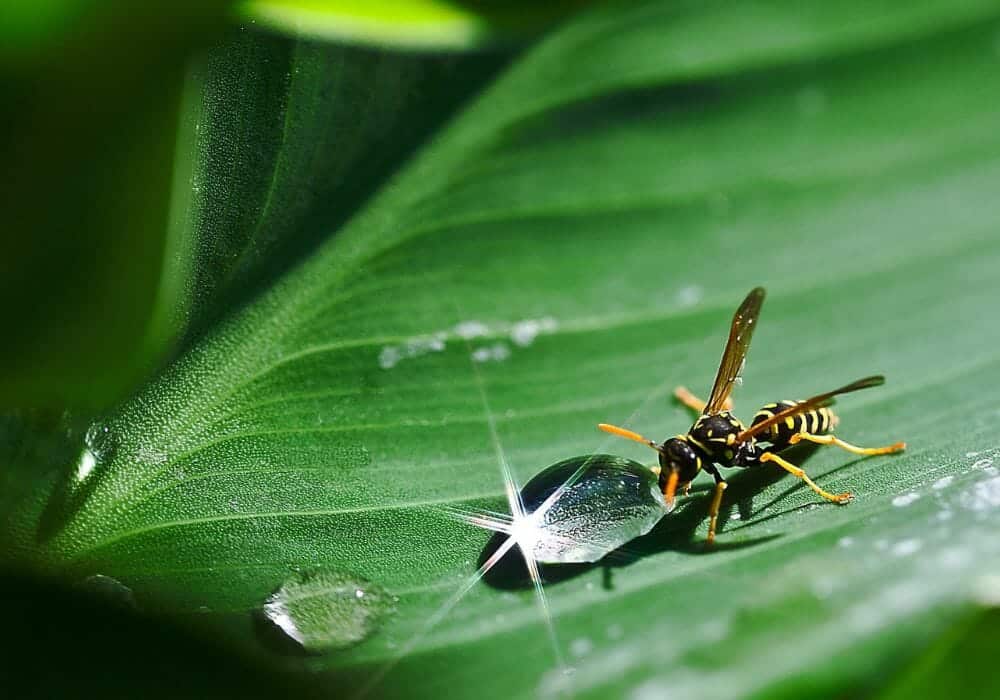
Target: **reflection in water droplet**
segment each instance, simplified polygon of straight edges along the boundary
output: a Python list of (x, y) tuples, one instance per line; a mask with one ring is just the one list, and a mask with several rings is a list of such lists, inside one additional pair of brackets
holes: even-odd
[(76, 584), (79, 588), (95, 595), (116, 607), (135, 609), (137, 606), (131, 589), (112, 577), (96, 573), (81, 580)]
[(257, 615), (258, 628), (265, 643), (279, 651), (313, 654), (319, 654), (352, 646), (364, 640), (376, 631), (384, 616), (393, 610), (393, 598), (378, 586), (358, 577), (334, 571), (317, 571), (304, 574), (298, 573), (293, 575), (265, 600)]

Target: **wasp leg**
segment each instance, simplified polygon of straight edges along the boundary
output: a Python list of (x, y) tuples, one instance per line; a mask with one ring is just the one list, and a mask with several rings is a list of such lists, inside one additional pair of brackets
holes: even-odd
[(901, 451), (906, 448), (906, 442), (898, 442), (884, 447), (868, 448), (859, 447), (844, 441), (832, 435), (818, 435), (807, 433), (797, 433), (792, 435), (789, 441), (793, 445), (803, 440), (805, 440), (822, 445), (835, 445), (849, 452), (860, 455), (873, 455), (888, 454)]
[(707, 538), (707, 544), (712, 545), (715, 539), (718, 515), (721, 507), (723, 494), (727, 487), (727, 483), (720, 474), (715, 473), (716, 484), (709, 510), (709, 528)]
[(836, 503), (843, 504), (851, 500), (852, 494), (848, 492), (837, 494), (832, 494), (822, 489), (800, 468), (792, 464), (776, 454), (769, 452), (765, 452), (760, 457), (760, 462), (773, 462), (794, 476), (803, 480), (812, 490), (825, 499)]
[[(675, 388), (674, 392), (674, 396), (684, 405), (701, 415), (706, 407), (706, 402), (702, 400), (689, 391), (686, 387), (680, 386)], [(723, 408), (728, 411), (733, 409), (733, 405), (731, 398), (726, 398)]]

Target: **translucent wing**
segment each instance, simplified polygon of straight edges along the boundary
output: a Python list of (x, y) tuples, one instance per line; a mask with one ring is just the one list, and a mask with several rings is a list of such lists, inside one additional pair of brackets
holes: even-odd
[(831, 404), (835, 396), (881, 385), (886, 381), (883, 375), (875, 375), (861, 379), (839, 388), (810, 398), (784, 410), (761, 422), (753, 425), (740, 433), (737, 437), (737, 442), (742, 442), (768, 429), (772, 426), (783, 421), (787, 418), (813, 409)]
[(765, 295), (765, 290), (758, 286), (749, 293), (734, 315), (729, 336), (712, 390), (704, 412), (709, 415), (719, 413), (723, 408), (742, 369)]

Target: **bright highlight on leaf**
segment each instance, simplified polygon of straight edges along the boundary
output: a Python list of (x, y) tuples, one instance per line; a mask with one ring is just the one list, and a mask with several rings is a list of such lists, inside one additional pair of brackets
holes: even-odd
[(456, 2), (452, 0), (390, 0), (383, 2), (368, 2), (364, 0), (246, 0), (240, 7), (241, 15), (301, 36), (406, 48), (432, 49), (437, 48), (455, 49), (470, 48), (513, 39), (525, 39), (535, 34), (562, 16), (586, 4), (581, 0), (560, 0), (556, 2), (535, 3), (516, 0), (512, 2)]

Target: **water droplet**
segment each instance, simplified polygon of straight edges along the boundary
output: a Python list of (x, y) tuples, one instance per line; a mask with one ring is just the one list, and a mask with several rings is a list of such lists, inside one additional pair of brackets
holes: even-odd
[(476, 320), (469, 320), (458, 323), (454, 328), (454, 333), (459, 337), (463, 339), (471, 339), (484, 336), (489, 335), (490, 329), (486, 324)]
[(972, 468), (977, 469), (985, 469), (993, 465), (993, 460), (988, 457), (977, 460), (972, 466)]
[(690, 307), (694, 306), (700, 302), (704, 295), (702, 287), (695, 285), (687, 285), (680, 288), (676, 295), (676, 302), (682, 307)]
[(403, 358), (399, 348), (395, 346), (384, 346), (381, 350), (379, 356), (379, 364), (382, 369), (391, 369)]
[(108, 426), (100, 423), (94, 423), (87, 430), (84, 437), (84, 446), (76, 466), (75, 475), (78, 482), (86, 479), (98, 465), (105, 463), (113, 457), (117, 447), (115, 439)]
[(510, 331), (510, 337), (513, 343), (519, 346), (524, 347), (531, 345), (539, 334), (553, 332), (558, 326), (557, 321), (549, 316), (541, 319), (527, 319), (513, 324)]
[(847, 536), (838, 539), (838, 546), (845, 548), (852, 546), (854, 542), (854, 538)]
[(77, 587), (99, 597), (114, 607), (132, 609), (137, 607), (132, 590), (116, 579), (102, 574), (95, 574), (82, 579), (77, 583)]
[(402, 345), (388, 345), (381, 348), (378, 359), (379, 364), (382, 369), (390, 369), (396, 366), (401, 360), (419, 357), (432, 352), (440, 352), (445, 349), (447, 333), (439, 332), (431, 335), (408, 338)]
[(472, 352), (472, 359), (477, 362), (502, 361), (510, 357), (511, 352), (508, 346), (503, 343), (496, 343), (491, 346), (478, 348)]
[(944, 489), (952, 483), (955, 477), (949, 475), (941, 478), (934, 482), (932, 486), (933, 489), (938, 490)]
[(986, 511), (1000, 506), (1000, 477), (993, 477), (989, 479), (975, 484), (971, 491), (963, 494), (962, 501), (963, 505), (972, 510), (977, 511)]
[(581, 657), (590, 653), (593, 649), (593, 644), (590, 639), (581, 637), (573, 640), (570, 645), (570, 650), (573, 655), (577, 657)]
[(318, 654), (349, 647), (361, 642), (375, 632), (386, 614), (393, 610), (393, 598), (375, 584), (358, 577), (335, 571), (315, 571), (309, 573), (293, 575), (265, 600), (257, 615), (258, 628), (265, 643), (279, 651)]
[(913, 492), (900, 495), (893, 498), (892, 505), (898, 507), (903, 507), (908, 506), (920, 498), (920, 494)]
[(892, 550), (892, 554), (900, 557), (912, 555), (922, 548), (922, 542), (917, 539), (905, 539), (893, 545)]

